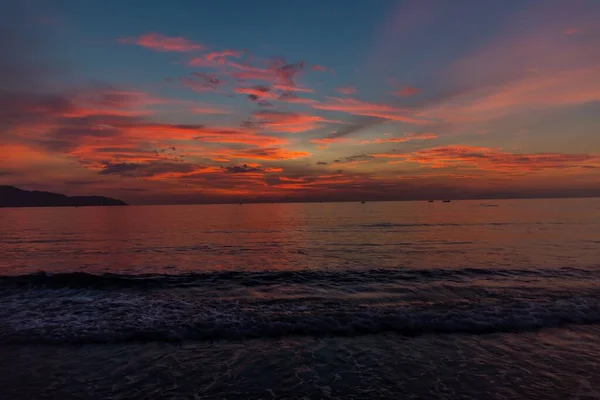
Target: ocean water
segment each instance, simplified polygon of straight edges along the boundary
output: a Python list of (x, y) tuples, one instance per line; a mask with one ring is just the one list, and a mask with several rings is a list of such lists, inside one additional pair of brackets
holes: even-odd
[(489, 398), (592, 399), (600, 396), (600, 199), (482, 201), (212, 205), (75, 208), (0, 209), (0, 358), (0, 392), (9, 398), (262, 398), (266, 399)]

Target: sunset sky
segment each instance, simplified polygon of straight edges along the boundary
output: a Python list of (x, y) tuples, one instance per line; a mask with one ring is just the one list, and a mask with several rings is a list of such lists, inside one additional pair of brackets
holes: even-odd
[(76, 195), (101, 194), (137, 204), (300, 200), (372, 200), (491, 197), (600, 196), (600, 0), (354, 1), (312, 1), (230, 0), (208, 1), (108, 0), (8, 1), (0, 5), (0, 184)]

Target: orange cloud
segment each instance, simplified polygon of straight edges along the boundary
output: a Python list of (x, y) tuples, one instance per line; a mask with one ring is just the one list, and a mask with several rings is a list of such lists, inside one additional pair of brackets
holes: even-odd
[(595, 166), (600, 159), (599, 155), (582, 154), (536, 153), (529, 154), (521, 153), (511, 153), (495, 148), (459, 145), (444, 146), (421, 150), (410, 153), (388, 153), (370, 154), (376, 158), (401, 158), (408, 162), (415, 162), (433, 168), (460, 167), (469, 167), (483, 170), (508, 172), (537, 171), (551, 169), (579, 168), (591, 165)]
[(324, 144), (341, 143), (347, 141), (347, 140), (348, 139), (344, 138), (326, 137), (328, 138), (319, 138), (311, 139), (310, 141), (311, 143), (320, 144)]
[(118, 39), (118, 43), (137, 45), (154, 50), (164, 52), (185, 52), (198, 51), (204, 48), (203, 44), (195, 43), (182, 37), (168, 37), (158, 33), (149, 33), (136, 37), (130, 37)]
[(361, 144), (378, 143), (376, 144), (387, 143), (402, 143), (417, 140), (430, 140), (438, 138), (437, 134), (431, 133), (413, 133), (407, 132), (409, 133), (405, 133), (403, 137), (391, 137), (382, 139), (378, 138), (371, 140), (365, 140), (361, 141)]
[(258, 149), (250, 149), (242, 151), (234, 151), (227, 155), (228, 157), (233, 158), (255, 159), (262, 160), (282, 160), (302, 158), (310, 156), (310, 154), (306, 152), (300, 151), (292, 151), (280, 148), (260, 148)]
[(261, 111), (253, 113), (252, 120), (262, 127), (275, 132), (299, 133), (315, 129), (320, 127), (325, 123), (336, 122), (334, 121), (327, 120), (321, 117), (312, 115), (297, 113), (273, 111)]
[(201, 142), (214, 143), (221, 143), (244, 144), (262, 147), (287, 144), (289, 142), (285, 139), (272, 136), (249, 133), (239, 133), (233, 134), (208, 132), (209, 134), (202, 133), (200, 136), (195, 137), (195, 139)]
[(284, 144), (288, 141), (284, 139), (257, 133), (249, 129), (221, 128), (217, 127), (213, 128), (202, 125), (176, 125), (170, 124), (148, 123), (142, 124), (138, 124), (126, 125), (121, 127), (127, 136), (142, 139), (185, 140), (193, 140), (201, 142), (214, 143), (234, 143), (252, 145), (261, 147)]
[(0, 154), (3, 161), (1, 167), (4, 168), (8, 168), (17, 170), (20, 169), (36, 169), (42, 166), (45, 168), (52, 163), (48, 153), (38, 149), (27, 146), (23, 144), (13, 144), (9, 143), (0, 145)]
[(312, 106), (317, 109), (343, 112), (355, 115), (369, 116), (384, 119), (404, 122), (412, 124), (425, 124), (430, 122), (418, 117), (413, 117), (414, 111), (395, 107), (389, 105), (369, 103), (349, 98), (344, 98), (328, 97), (329, 103), (313, 103)]
[(402, 158), (406, 159), (409, 158), (408, 154), (400, 153), (375, 153), (370, 155), (370, 156), (376, 158)]

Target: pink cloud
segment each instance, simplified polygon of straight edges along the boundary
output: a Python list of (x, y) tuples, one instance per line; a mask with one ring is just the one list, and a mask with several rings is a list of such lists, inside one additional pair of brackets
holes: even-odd
[(234, 50), (224, 50), (220, 51), (210, 52), (200, 57), (196, 57), (189, 60), (187, 64), (194, 67), (216, 67), (224, 65), (227, 63), (227, 57), (236, 58), (240, 58), (245, 52)]
[(118, 43), (129, 44), (133, 44), (154, 50), (164, 52), (185, 52), (198, 51), (204, 49), (203, 44), (196, 43), (182, 37), (168, 37), (158, 33), (150, 33), (135, 37), (130, 37), (118, 39)]
[(358, 91), (357, 90), (355, 87), (351, 87), (349, 86), (347, 87), (342, 87), (336, 88), (337, 91), (343, 94), (350, 95), (354, 94)]
[(233, 90), (235, 93), (246, 94), (246, 95), (269, 99), (273, 99), (278, 98), (270, 91), (271, 87), (260, 85), (250, 87), (242, 87), (234, 88)]
[(572, 35), (577, 34), (582, 32), (582, 29), (578, 27), (572, 27), (564, 30), (563, 33), (566, 35)]
[(210, 106), (197, 106), (192, 108), (191, 107), (190, 112), (194, 114), (230, 114), (230, 111)]
[(313, 71), (324, 72), (329, 72), (333, 73), (335, 71), (333, 70), (321, 65), (313, 65), (309, 68)]
[(413, 116), (415, 113), (413, 110), (405, 109), (383, 104), (369, 103), (349, 98), (344, 98), (328, 97), (328, 103), (312, 103), (313, 108), (324, 110), (337, 111), (355, 115), (369, 116), (379, 118), (415, 124), (425, 124), (429, 121)]
[(401, 137), (389, 137), (382, 139), (378, 138), (371, 140), (365, 140), (361, 141), (362, 144), (377, 143), (375, 144), (388, 143), (402, 143), (417, 140), (430, 140), (438, 138), (437, 134), (431, 133), (406, 133)]
[(273, 84), (281, 84), (291, 86), (295, 86), (294, 77), (304, 70), (305, 65), (303, 61), (291, 64), (286, 64), (282, 59), (274, 59), (276, 60), (271, 60), (266, 68), (256, 67), (251, 65), (232, 62), (229, 63), (229, 66), (239, 71), (231, 73), (232, 77), (239, 80), (256, 80), (266, 82)]
[[(589, 6), (566, 8), (551, 4), (531, 8), (507, 22), (506, 29), (486, 43), (482, 47), (456, 62), (445, 74), (448, 83), (456, 87), (463, 88), (427, 107), (423, 115), (441, 119), (451, 123), (473, 122), (482, 123), (514, 115), (537, 111), (552, 111), (557, 108), (580, 105), (600, 100), (600, 41), (600, 35), (586, 35), (585, 39), (564, 37), (566, 35), (597, 30), (597, 22), (594, 16), (600, 8), (590, 2)], [(562, 31), (566, 17), (573, 25)], [(530, 21), (540, 21), (534, 25)]]
[(424, 109), (419, 115), (428, 118), (435, 118), (454, 123), (463, 122), (486, 122), (513, 114), (522, 113), (533, 110), (549, 110), (554, 108), (600, 101), (600, 67), (593, 67), (556, 73), (541, 73), (528, 75), (518, 79), (495, 86), (485, 87), (456, 95)]
[(294, 93), (289, 91), (283, 93), (279, 96), (278, 100), (283, 102), (301, 104), (311, 104), (315, 102), (315, 100), (304, 98), (298, 96)]
[(392, 95), (403, 97), (411, 96), (420, 93), (420, 90), (414, 87), (410, 86), (405, 86), (391, 93), (394, 94)]
[(224, 63), (226, 57), (231, 57), (238, 58), (242, 56), (243, 52), (242, 51), (232, 50), (225, 50), (221, 51), (211, 52), (205, 55), (205, 59), (210, 62)]
[(282, 84), (275, 84), (271, 87), (275, 90), (279, 90), (287, 92), (293, 92), (310, 93), (314, 93), (314, 90), (307, 88), (299, 86)]

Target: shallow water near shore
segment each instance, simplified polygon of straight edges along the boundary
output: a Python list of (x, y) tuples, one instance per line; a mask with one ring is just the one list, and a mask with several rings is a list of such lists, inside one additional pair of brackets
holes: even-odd
[(399, 394), (407, 398), (600, 398), (600, 279), (600, 199), (437, 202), (243, 205), (0, 210), (0, 248), (0, 355), (5, 361), (0, 369), (0, 390), (10, 398), (398, 398)]

